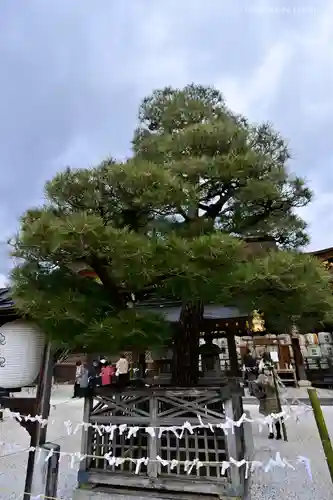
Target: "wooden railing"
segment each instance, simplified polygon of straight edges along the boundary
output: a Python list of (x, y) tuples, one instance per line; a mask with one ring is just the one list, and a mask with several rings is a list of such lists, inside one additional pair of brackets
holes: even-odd
[[(109, 432), (100, 432), (90, 426), (89, 431), (84, 431), (82, 452), (89, 457), (82, 463), (79, 475), (79, 483), (102, 484), (115, 487), (159, 489), (170, 491), (184, 491), (196, 493), (235, 496), (241, 495), (244, 488), (244, 471), (235, 467), (229, 469), (224, 476), (221, 472), (221, 464), (231, 456), (239, 461), (245, 454), (245, 446), (243, 426), (225, 435), (222, 429), (214, 427), (214, 431), (206, 427), (195, 429), (192, 433), (187, 430), (178, 438), (172, 431), (165, 431), (160, 435), (157, 429), (155, 438), (145, 431), (146, 427), (158, 428), (172, 426), (181, 426), (186, 420), (193, 425), (199, 425), (201, 419), (203, 423), (217, 424), (226, 421), (226, 416), (237, 420), (242, 414), (242, 391), (237, 384), (229, 384), (224, 387), (199, 387), (194, 389), (160, 388), (126, 389), (120, 393), (110, 389), (99, 389), (94, 399), (85, 399), (85, 421), (94, 424), (107, 426), (124, 424), (141, 428), (127, 440), (127, 432), (121, 433), (118, 428), (114, 432), (112, 440)], [(108, 453), (115, 457), (125, 457), (135, 459), (146, 457), (151, 458), (147, 466), (142, 463), (139, 474), (135, 474), (135, 463), (127, 461), (117, 467), (111, 466), (102, 457)], [(194, 466), (189, 474), (185, 469), (185, 461), (200, 460), (204, 465), (197, 470)], [(162, 466), (157, 460), (157, 456), (167, 461), (178, 460), (176, 467)]]

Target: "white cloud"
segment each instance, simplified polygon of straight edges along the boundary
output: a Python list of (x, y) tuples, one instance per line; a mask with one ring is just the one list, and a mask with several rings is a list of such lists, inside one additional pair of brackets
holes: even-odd
[(293, 53), (293, 48), (283, 42), (279, 42), (268, 48), (265, 53), (261, 64), (246, 78), (229, 76), (223, 77), (214, 84), (223, 92), (229, 106), (234, 110), (245, 115), (262, 118), (276, 97), (277, 92), (286, 68), (289, 63)]
[[(292, 164), (292, 168), (309, 176), (318, 187), (316, 201), (304, 213), (311, 226), (313, 246), (330, 245), (330, 222), (327, 213), (333, 213), (333, 198), (319, 180), (330, 167), (330, 131), (332, 127), (333, 101), (331, 90), (333, 82), (333, 69), (330, 64), (333, 56), (333, 4), (331, 0), (313, 2), (315, 13), (305, 14), (278, 10), (275, 6), (287, 7), (288, 1), (210, 0), (203, 6), (202, 0), (159, 2), (155, 0), (118, 1), (102, 0), (93, 5), (87, 0), (49, 0), (33, 0), (33, 8), (22, 5), (20, 10), (10, 4), (0, 14), (1, 65), (6, 69), (1, 102), (7, 115), (15, 119), (3, 121), (0, 137), (1, 162), (7, 170), (3, 181), (1, 203), (5, 210), (0, 215), (3, 239), (14, 231), (19, 213), (41, 196), (43, 181), (67, 163), (77, 166), (85, 166), (110, 153), (120, 158), (127, 155), (139, 100), (155, 88), (167, 85), (180, 86), (192, 82), (216, 85), (223, 92), (230, 107), (245, 114), (252, 120), (270, 120), (288, 138), (297, 158)], [(318, 165), (306, 156), (318, 151)]]
[(305, 208), (298, 210), (299, 215), (308, 223), (310, 231), (311, 239), (310, 243), (307, 248), (308, 251), (313, 251), (333, 246), (332, 230), (333, 224), (333, 208), (332, 204), (333, 198), (332, 193), (319, 188), (314, 185), (315, 197), (313, 202)]
[[(330, 62), (333, 58), (333, 2), (327, 2), (325, 6), (314, 9), (312, 20), (303, 30), (292, 30), (283, 40), (267, 47), (260, 66), (256, 67), (246, 78), (235, 75), (222, 76), (217, 85), (224, 94), (228, 105), (233, 109), (248, 116), (250, 119), (271, 120), (270, 111), (281, 89), (281, 83), (288, 81), (288, 76), (293, 75), (297, 79), (287, 83), (297, 86), (298, 94), (294, 97), (299, 107), (299, 131), (322, 123), (326, 120), (332, 123), (333, 105), (333, 99), (331, 89), (333, 85), (333, 68)], [(332, 228), (333, 224), (333, 194), (323, 165), (313, 165), (310, 185), (315, 193), (314, 201), (298, 213), (307, 221), (312, 241), (307, 249), (312, 250), (333, 246)], [(289, 110), (281, 100), (281, 108), (285, 114), (282, 121), (286, 122)], [(300, 144), (304, 149), (317, 148), (315, 139), (312, 144)], [(325, 162), (328, 169), (332, 170), (332, 158)], [(298, 167), (298, 171), (302, 174), (300, 164), (291, 163), (291, 168)], [(319, 150), (317, 161), (322, 163)], [(293, 150), (293, 138), (290, 136), (291, 147)]]
[(8, 281), (9, 281), (7, 277), (5, 275), (1, 274), (0, 275), (0, 288), (3, 288), (7, 286), (8, 285)]

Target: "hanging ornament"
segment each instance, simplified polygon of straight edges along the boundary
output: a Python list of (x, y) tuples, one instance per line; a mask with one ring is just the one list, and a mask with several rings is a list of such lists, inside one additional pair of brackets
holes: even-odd
[(259, 313), (259, 311), (258, 310), (254, 310), (252, 314), (252, 331), (255, 332), (264, 332), (265, 330), (265, 322), (263, 318), (263, 314)]

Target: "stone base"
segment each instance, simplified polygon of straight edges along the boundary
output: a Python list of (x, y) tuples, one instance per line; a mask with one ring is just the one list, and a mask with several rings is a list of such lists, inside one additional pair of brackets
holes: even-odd
[[(121, 493), (112, 490), (108, 491), (101, 489), (93, 488), (95, 489), (77, 489), (74, 491), (72, 499), (75, 500), (145, 500), (148, 496), (142, 496), (138, 493), (136, 496), (132, 491), (131, 493), (127, 492)], [(160, 500), (160, 498), (156, 496), (148, 497), (152, 500)]]
[(121, 489), (119, 490), (115, 488), (90, 488), (77, 488), (73, 493), (72, 500), (202, 500), (204, 497), (204, 500), (241, 500), (241, 497), (235, 497), (211, 495), (200, 495), (183, 492), (180, 496), (179, 493), (159, 492), (148, 492), (145, 490), (136, 492), (132, 490)]
[(312, 385), (310, 381), (306, 380), (299, 380), (298, 383), (299, 387), (311, 387)]

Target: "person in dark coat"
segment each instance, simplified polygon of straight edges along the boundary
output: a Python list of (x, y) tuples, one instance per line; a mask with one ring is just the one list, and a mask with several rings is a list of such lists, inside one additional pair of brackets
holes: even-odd
[[(263, 368), (254, 384), (254, 389), (255, 395), (259, 401), (259, 411), (262, 415), (267, 416), (271, 415), (273, 413), (279, 413), (280, 409), (278, 398), (277, 390), (274, 381), (273, 368), (272, 364), (266, 362)], [(278, 440), (282, 439), (281, 432), (281, 423), (278, 421), (275, 422), (276, 432), (276, 439)], [(269, 432), (269, 439), (274, 439), (274, 432)]]

